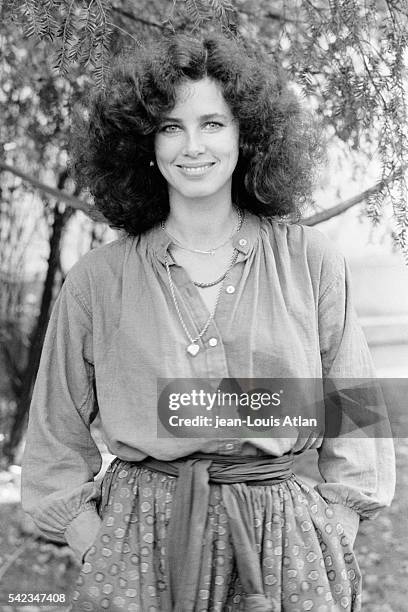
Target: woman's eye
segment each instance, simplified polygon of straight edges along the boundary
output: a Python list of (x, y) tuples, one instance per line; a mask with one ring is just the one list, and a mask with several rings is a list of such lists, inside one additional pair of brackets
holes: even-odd
[(216, 130), (224, 126), (223, 125), (223, 124), (219, 122), (213, 121), (209, 121), (204, 124), (204, 128), (211, 131), (212, 130)]
[(179, 132), (181, 128), (178, 125), (174, 124), (169, 124), (161, 127), (160, 130), (162, 132), (170, 134), (177, 133)]
[[(160, 127), (159, 132), (171, 135), (178, 134), (183, 130), (182, 126), (175, 124), (167, 124)], [(204, 131), (216, 131), (223, 127), (222, 123), (215, 121), (208, 121), (201, 125)]]

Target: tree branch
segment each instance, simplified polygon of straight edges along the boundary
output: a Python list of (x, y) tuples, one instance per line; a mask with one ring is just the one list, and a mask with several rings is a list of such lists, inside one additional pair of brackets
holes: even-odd
[(149, 26), (161, 29), (162, 30), (166, 30), (170, 29), (169, 26), (160, 23), (155, 21), (137, 17), (132, 13), (121, 8), (113, 6), (115, 7), (111, 7), (112, 12), (116, 12), (116, 13), (133, 21)]
[(277, 11), (268, 10), (265, 14), (264, 16), (273, 20), (290, 23), (297, 24), (301, 23), (305, 23), (306, 22), (300, 20), (291, 18), (284, 15)]
[(371, 187), (357, 195), (328, 209), (315, 214), (302, 220), (302, 224), (305, 225), (313, 226), (328, 220), (343, 213), (352, 207), (362, 202), (385, 186), (393, 182), (398, 176), (401, 173), (399, 172), (394, 173), (386, 179), (377, 183)]
[(245, 9), (241, 7), (236, 11), (238, 12), (257, 19), (257, 20), (267, 18), (275, 21), (291, 23), (297, 24), (306, 22), (300, 20), (291, 18), (286, 16), (282, 13), (278, 11), (274, 10), (269, 10), (264, 13), (260, 15), (249, 10), (245, 10)]
[(36, 188), (45, 193), (54, 197), (58, 200), (64, 202), (76, 210), (80, 210), (89, 216), (93, 220), (99, 222), (107, 222), (104, 216), (97, 210), (85, 202), (84, 202), (75, 196), (57, 188), (46, 185), (35, 178), (26, 174), (19, 170), (0, 161), (0, 170), (10, 172), (28, 182)]
[(141, 42), (135, 37), (127, 31), (119, 26), (111, 22), (107, 21), (106, 24), (112, 28), (116, 29), (126, 35), (132, 38), (140, 48), (141, 45)]
[[(28, 182), (38, 189), (66, 203), (73, 208), (82, 211), (95, 221), (105, 223), (109, 223), (100, 212), (78, 198), (54, 187), (47, 186), (36, 179), (0, 161), (0, 170), (8, 171)], [(362, 202), (370, 196), (378, 191), (383, 187), (393, 182), (401, 172), (399, 171), (390, 176), (386, 179), (377, 183), (371, 187), (357, 195), (326, 210), (317, 213), (302, 220), (302, 224), (313, 226), (328, 220), (343, 213), (352, 207)]]

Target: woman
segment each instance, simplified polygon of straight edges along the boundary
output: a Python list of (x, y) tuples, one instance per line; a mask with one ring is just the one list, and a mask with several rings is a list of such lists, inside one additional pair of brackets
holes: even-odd
[[(395, 483), (391, 440), (367, 438), (358, 441), (342, 436), (327, 438), (298, 431), (290, 437), (226, 438), (157, 437), (157, 379), (318, 378), (372, 377), (370, 355), (352, 310), (345, 262), (319, 232), (281, 219), (296, 214), (310, 192), (314, 165), (320, 151), (313, 127), (279, 73), (266, 59), (219, 35), (199, 39), (174, 35), (140, 52), (115, 72), (106, 91), (94, 97), (85, 122), (78, 127), (75, 167), (108, 221), (127, 232), (121, 239), (88, 253), (69, 273), (52, 314), (33, 398), (23, 470), (23, 503), (45, 535), (68, 543), (83, 563), (72, 609), (148, 611), (159, 610), (286, 610), (360, 610), (360, 574), (352, 549), (360, 518), (370, 518), (391, 500)], [(323, 483), (314, 490), (292, 475), (293, 455), (317, 447)], [(94, 480), (102, 461), (88, 429), (98, 410), (109, 451), (117, 456), (104, 477), (102, 491)]]

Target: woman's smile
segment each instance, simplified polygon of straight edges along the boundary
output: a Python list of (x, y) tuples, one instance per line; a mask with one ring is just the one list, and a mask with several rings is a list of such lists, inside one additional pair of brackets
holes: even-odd
[(216, 162), (211, 162), (207, 163), (203, 163), (194, 165), (182, 164), (176, 164), (179, 169), (187, 176), (193, 178), (201, 178), (202, 176), (207, 174), (209, 170), (213, 168)]

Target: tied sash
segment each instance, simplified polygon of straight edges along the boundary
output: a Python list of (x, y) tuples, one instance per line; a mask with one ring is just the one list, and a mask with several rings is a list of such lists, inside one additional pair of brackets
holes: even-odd
[(253, 514), (248, 492), (242, 491), (238, 493), (227, 486), (234, 483), (245, 483), (249, 485), (267, 485), (281, 483), (292, 475), (293, 458), (291, 454), (280, 457), (256, 456), (233, 457), (213, 454), (195, 453), (182, 459), (171, 461), (161, 461), (148, 456), (141, 464), (154, 471), (178, 477), (169, 529), (168, 548), (169, 581), (172, 604), (171, 612), (193, 612), (197, 596), (197, 588), (201, 566), (201, 550), (207, 518), (211, 483), (222, 485), (222, 497), (229, 523), (239, 578), (245, 591), (245, 612), (273, 612), (272, 605), (264, 593), (260, 563), (256, 548)]

